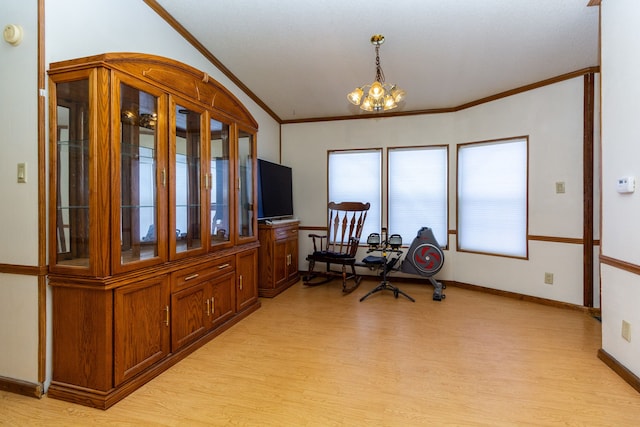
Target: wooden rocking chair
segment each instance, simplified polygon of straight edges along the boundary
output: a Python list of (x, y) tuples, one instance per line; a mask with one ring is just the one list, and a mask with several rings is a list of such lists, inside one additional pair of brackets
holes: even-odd
[[(314, 286), (326, 283), (337, 277), (341, 277), (343, 282), (343, 293), (350, 293), (360, 285), (361, 277), (355, 271), (356, 254), (367, 213), (371, 203), (349, 202), (335, 203), (331, 201), (328, 205), (328, 233), (324, 236), (313, 234), (308, 235), (313, 239), (313, 252), (306, 258), (309, 263), (308, 272), (303, 278), (303, 283), (308, 286)], [(324, 271), (315, 271), (316, 263), (326, 264)], [(342, 266), (340, 271), (332, 270), (332, 264)], [(347, 280), (353, 280), (353, 285), (347, 286)]]

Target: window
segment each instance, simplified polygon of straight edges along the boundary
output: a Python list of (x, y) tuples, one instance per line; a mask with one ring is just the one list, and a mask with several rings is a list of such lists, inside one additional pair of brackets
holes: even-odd
[(381, 221), (381, 149), (367, 150), (333, 151), (328, 152), (328, 193), (329, 201), (338, 202), (356, 201), (361, 202), (369, 202), (371, 206), (367, 215), (362, 234), (361, 242), (366, 241), (366, 237), (372, 233), (380, 233)]
[(405, 245), (410, 244), (416, 236), (418, 231), (423, 227), (431, 228), (440, 246), (446, 246), (448, 241), (447, 174), (448, 150), (446, 146), (432, 146), (426, 147), (388, 148), (388, 191), (389, 233), (400, 234)]
[(527, 165), (528, 137), (521, 137), (511, 139), (458, 145), (458, 249), (462, 250), (518, 257), (527, 257)]

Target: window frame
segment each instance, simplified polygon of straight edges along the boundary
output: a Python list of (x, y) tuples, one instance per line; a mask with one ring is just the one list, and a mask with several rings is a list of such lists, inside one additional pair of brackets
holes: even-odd
[[(376, 147), (374, 148), (350, 149), (345, 149), (327, 150), (327, 177), (326, 190), (327, 200), (325, 207), (331, 202), (360, 201), (363, 200), (332, 200), (331, 193), (331, 156), (339, 154), (372, 153), (377, 153), (379, 156), (378, 168), (379, 176), (379, 192), (377, 196), (377, 213), (375, 213), (376, 203), (370, 200), (363, 201), (371, 203), (362, 233), (360, 244), (359, 246), (365, 246), (368, 233), (376, 232), (380, 234), (383, 222), (383, 211), (384, 176), (383, 163), (383, 147)], [(380, 222), (377, 225), (371, 226), (371, 220), (376, 218), (376, 214)], [(325, 224), (328, 228), (328, 211), (326, 212)]]
[[(386, 170), (386, 225), (390, 228), (391, 210), (391, 179), (392, 179), (390, 167), (391, 161), (391, 153), (394, 151), (409, 151), (438, 150), (444, 150), (445, 160), (444, 164), (445, 174), (444, 208), (445, 206), (444, 240), (438, 239), (438, 244), (445, 250), (449, 248), (449, 230), (450, 224), (449, 220), (450, 214), (450, 195), (449, 144), (436, 144), (434, 145), (426, 145), (404, 146), (387, 147)], [(405, 240), (405, 236), (403, 236), (403, 246), (409, 246), (413, 240), (413, 236), (410, 240)], [(388, 230), (392, 233), (396, 232), (393, 230)], [(423, 225), (430, 226), (428, 223)]]
[[(479, 141), (457, 144), (456, 163), (456, 232), (457, 236), (456, 243), (456, 248), (457, 252), (471, 253), (527, 260), (529, 259), (529, 162), (530, 158), (529, 151), (529, 135), (518, 136)], [(468, 249), (461, 248), (461, 241), (462, 231), (460, 226), (461, 222), (460, 204), (460, 151), (465, 148), (482, 145), (493, 145), (518, 141), (523, 141), (525, 145), (525, 151), (524, 149), (525, 159), (524, 184), (525, 188), (524, 201), (524, 254), (520, 255)]]

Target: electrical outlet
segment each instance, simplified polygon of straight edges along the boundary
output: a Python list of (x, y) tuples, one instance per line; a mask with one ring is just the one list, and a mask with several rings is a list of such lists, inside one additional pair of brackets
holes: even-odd
[(563, 182), (557, 182), (555, 183), (556, 189), (556, 193), (559, 194), (565, 193), (565, 183)]
[(545, 272), (544, 279), (544, 283), (547, 284), (552, 285), (554, 280), (553, 273)]
[(631, 341), (631, 324), (623, 319), (622, 324), (621, 332), (622, 338), (629, 342)]

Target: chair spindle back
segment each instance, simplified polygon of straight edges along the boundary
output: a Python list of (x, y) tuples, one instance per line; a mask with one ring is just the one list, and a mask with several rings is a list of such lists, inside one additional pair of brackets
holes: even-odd
[(341, 254), (352, 257), (355, 256), (366, 217), (371, 203), (349, 202), (343, 202), (339, 203), (331, 202), (328, 204), (329, 214), (327, 248), (328, 251)]

